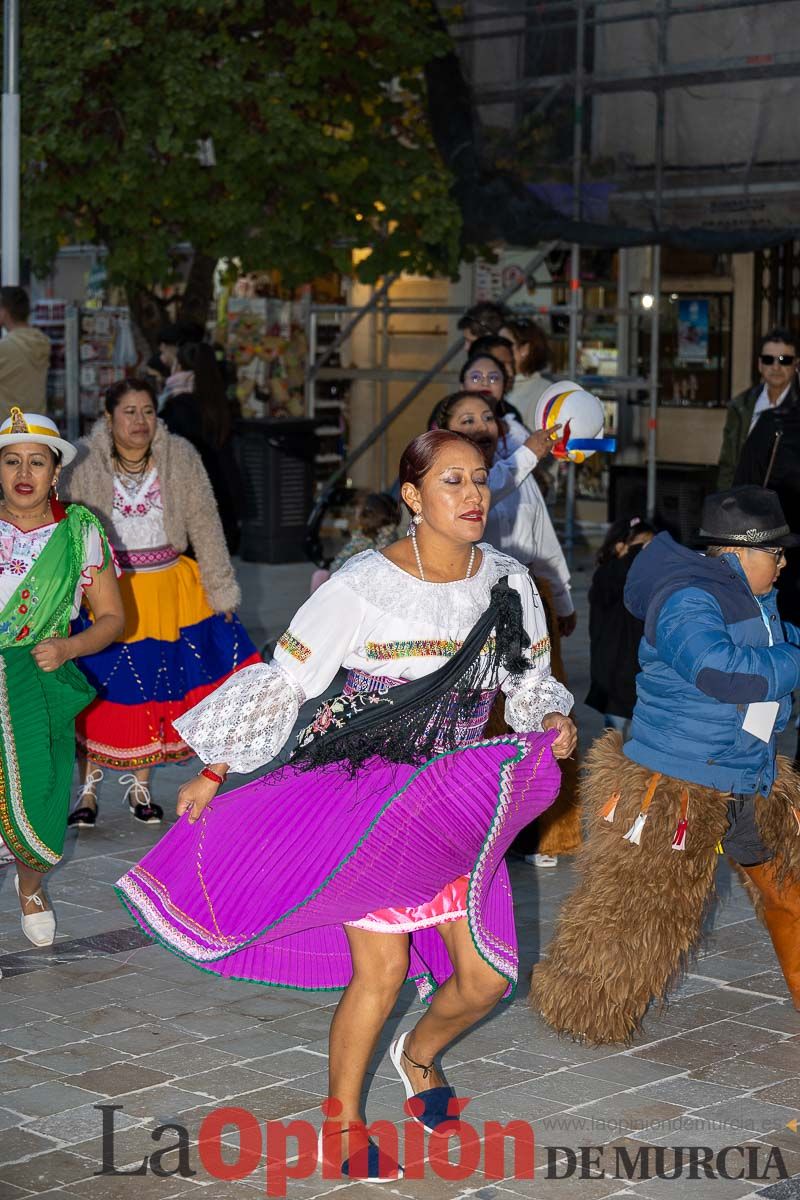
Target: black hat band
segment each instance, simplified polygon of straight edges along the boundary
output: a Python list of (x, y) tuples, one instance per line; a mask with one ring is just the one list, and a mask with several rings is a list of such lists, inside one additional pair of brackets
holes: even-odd
[(773, 529), (765, 530), (750, 529), (744, 533), (713, 533), (700, 528), (699, 537), (713, 539), (723, 544), (738, 542), (753, 544), (768, 543), (774, 538), (786, 536), (791, 532), (788, 524)]

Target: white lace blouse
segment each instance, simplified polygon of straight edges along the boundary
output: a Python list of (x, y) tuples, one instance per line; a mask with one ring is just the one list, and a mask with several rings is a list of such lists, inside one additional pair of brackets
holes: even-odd
[(574, 702), (570, 694), (550, 673), (549, 641), (542, 604), (523, 565), (482, 543), (483, 560), (472, 578), (445, 584), (423, 582), (389, 561), (383, 554), (370, 549), (352, 558), (302, 606), (279, 641), (273, 661), (244, 668), (174, 723), (181, 736), (204, 762), (225, 762), (235, 772), (252, 772), (273, 758), (288, 740), (303, 701), (327, 691), (340, 667), (395, 680), (412, 681), (433, 672), (457, 651), (489, 603), (492, 586), (504, 575), (520, 594), (532, 668), (521, 676), (501, 675), (500, 685), (507, 698), (506, 720), (515, 731), (540, 731), (542, 718), (550, 712), (570, 713)]

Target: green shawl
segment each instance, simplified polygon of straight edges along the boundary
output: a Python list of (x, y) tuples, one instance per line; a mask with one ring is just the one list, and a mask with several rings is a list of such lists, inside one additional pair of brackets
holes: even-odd
[(103, 546), (103, 570), (111, 559), (107, 538), (98, 520), (84, 507), (72, 505), (0, 614), (0, 753), (3, 761), (0, 776), (0, 836), (15, 856), (26, 865), (43, 872), (57, 863), (62, 855), (75, 753), (74, 718), (94, 697), (95, 691), (71, 660), (52, 672), (42, 672), (31, 655), (31, 648), (48, 637), (67, 636), (75, 593), (85, 564), (84, 531), (93, 524), (99, 531)]

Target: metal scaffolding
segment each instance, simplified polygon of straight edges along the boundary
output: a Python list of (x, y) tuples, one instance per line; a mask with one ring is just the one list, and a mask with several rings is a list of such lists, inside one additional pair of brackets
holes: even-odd
[[(698, 178), (681, 182), (680, 168), (665, 169), (667, 95), (675, 89), (790, 77), (800, 75), (800, 54), (792, 49), (773, 49), (772, 53), (670, 62), (670, 23), (679, 18), (711, 15), (737, 9), (774, 9), (774, 0), (538, 0), (527, 3), (511, 3), (457, 17), (450, 31), (461, 50), (479, 42), (527, 36), (529, 20), (535, 20), (535, 30), (574, 30), (574, 70), (531, 76), (522, 71), (514, 78), (471, 86), (476, 106), (517, 104), (526, 98), (542, 97), (533, 116), (568, 89), (572, 91), (572, 219), (581, 222), (585, 180), (586, 106), (591, 97), (642, 91), (652, 97), (655, 109), (651, 167), (635, 172), (636, 198), (649, 204), (654, 234), (663, 228), (665, 204), (684, 193), (689, 197), (726, 194), (735, 200), (753, 180), (707, 182), (715, 167), (699, 170)], [(389, 294), (395, 277), (385, 280), (363, 308), (353, 313), (333, 345), (317, 356), (316, 321), (331, 306), (310, 306), (308, 313), (309, 366), (306, 396), (310, 413), (317, 379), (368, 378), (382, 383), (382, 416), (370, 434), (348, 453), (324, 485), (330, 490), (433, 380), (450, 378), (442, 373), (464, 345), (459, 338), (391, 410), (387, 405), (387, 382), (404, 378), (403, 373), (389, 370), (387, 344), (388, 316), (395, 311), (452, 312), (444, 307), (393, 307)], [(618, 358), (619, 376), (603, 381), (625, 395), (637, 389), (647, 394), (646, 462), (647, 466), (647, 513), (652, 518), (656, 507), (656, 461), (659, 388), (661, 249), (657, 235), (651, 245), (650, 284), (654, 300), (649, 310), (650, 353), (647, 379), (629, 378), (623, 357)], [(613, 71), (587, 68), (587, 36), (593, 29), (646, 21), (655, 26), (655, 68), (646, 73), (635, 65)], [(378, 368), (330, 368), (327, 363), (369, 312), (383, 313), (383, 344)], [(584, 314), (581, 245), (570, 244), (569, 304), (548, 308), (569, 315), (569, 377), (578, 376), (579, 345)], [(617, 321), (619, 334), (618, 351), (626, 355), (629, 347), (628, 268), (625, 252), (619, 254)], [(565, 546), (569, 553), (575, 534), (575, 470), (571, 463), (567, 475)], [(768, 191), (792, 186), (771, 171), (775, 164), (764, 164), (759, 187)], [(559, 243), (550, 243), (533, 256), (524, 274), (531, 273)], [(497, 299), (509, 300), (519, 284)]]

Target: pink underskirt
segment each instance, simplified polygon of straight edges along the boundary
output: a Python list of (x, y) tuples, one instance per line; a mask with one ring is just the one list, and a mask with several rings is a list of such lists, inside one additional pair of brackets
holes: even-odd
[(408, 932), (467, 917), (467, 896), (470, 879), (469, 875), (462, 875), (449, 883), (429, 901), (412, 908), (396, 908), (390, 907), (377, 910), (356, 921), (345, 923), (350, 926), (380, 933), (395, 933)]

